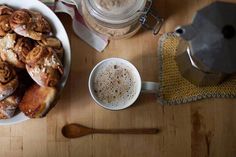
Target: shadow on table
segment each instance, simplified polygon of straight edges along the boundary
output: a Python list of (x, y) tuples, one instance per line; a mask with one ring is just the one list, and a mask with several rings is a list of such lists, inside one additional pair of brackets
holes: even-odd
[[(140, 74), (142, 81), (146, 81), (157, 82), (159, 81), (159, 60), (157, 52), (158, 41), (155, 39), (150, 37), (150, 41), (148, 41), (144, 42), (144, 45), (140, 45), (140, 49), (142, 49), (142, 53), (133, 58), (129, 60), (131, 63), (135, 65)], [(135, 103), (132, 107), (138, 107), (142, 105), (153, 103), (155, 103), (159, 104), (157, 94), (151, 93), (143, 93), (141, 92), (139, 97)], [(149, 46), (153, 46), (152, 48)]]

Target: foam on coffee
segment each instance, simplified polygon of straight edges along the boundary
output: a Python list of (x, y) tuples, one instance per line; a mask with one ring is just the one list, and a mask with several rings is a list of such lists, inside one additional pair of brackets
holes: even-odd
[(119, 106), (120, 105), (126, 104), (127, 102), (132, 100), (136, 93), (136, 87), (135, 76), (132, 71), (132, 69), (125, 64), (118, 62), (109, 62), (109, 63), (101, 65), (100, 66), (95, 74), (94, 78), (93, 85), (94, 92), (97, 98), (105, 105)]

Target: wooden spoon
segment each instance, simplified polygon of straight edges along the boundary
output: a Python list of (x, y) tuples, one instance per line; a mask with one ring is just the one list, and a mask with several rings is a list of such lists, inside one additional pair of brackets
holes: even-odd
[(62, 133), (64, 137), (69, 138), (76, 138), (91, 134), (126, 134), (155, 134), (159, 132), (159, 129), (154, 128), (144, 129), (113, 129), (109, 130), (101, 129), (95, 129), (86, 127), (79, 124), (67, 124), (69, 125), (65, 125), (62, 129)]

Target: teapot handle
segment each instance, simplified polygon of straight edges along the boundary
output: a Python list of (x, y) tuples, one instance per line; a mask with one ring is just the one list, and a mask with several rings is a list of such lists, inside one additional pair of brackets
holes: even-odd
[(191, 40), (196, 34), (196, 29), (191, 25), (187, 25), (183, 26), (179, 26), (175, 29), (175, 33), (179, 36), (186, 40)]

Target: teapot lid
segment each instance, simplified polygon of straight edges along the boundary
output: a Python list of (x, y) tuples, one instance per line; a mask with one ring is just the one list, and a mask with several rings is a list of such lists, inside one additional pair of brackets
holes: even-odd
[(195, 16), (193, 20), (192, 24), (186, 27), (184, 25), (182, 30), (180, 29), (176, 32), (182, 34), (184, 39), (184, 34), (186, 34), (186, 38), (189, 42), (191, 54), (197, 61), (202, 64), (206, 67), (205, 71), (207, 72), (236, 73), (236, 4), (232, 3), (220, 2), (214, 2), (208, 6), (198, 11)]

